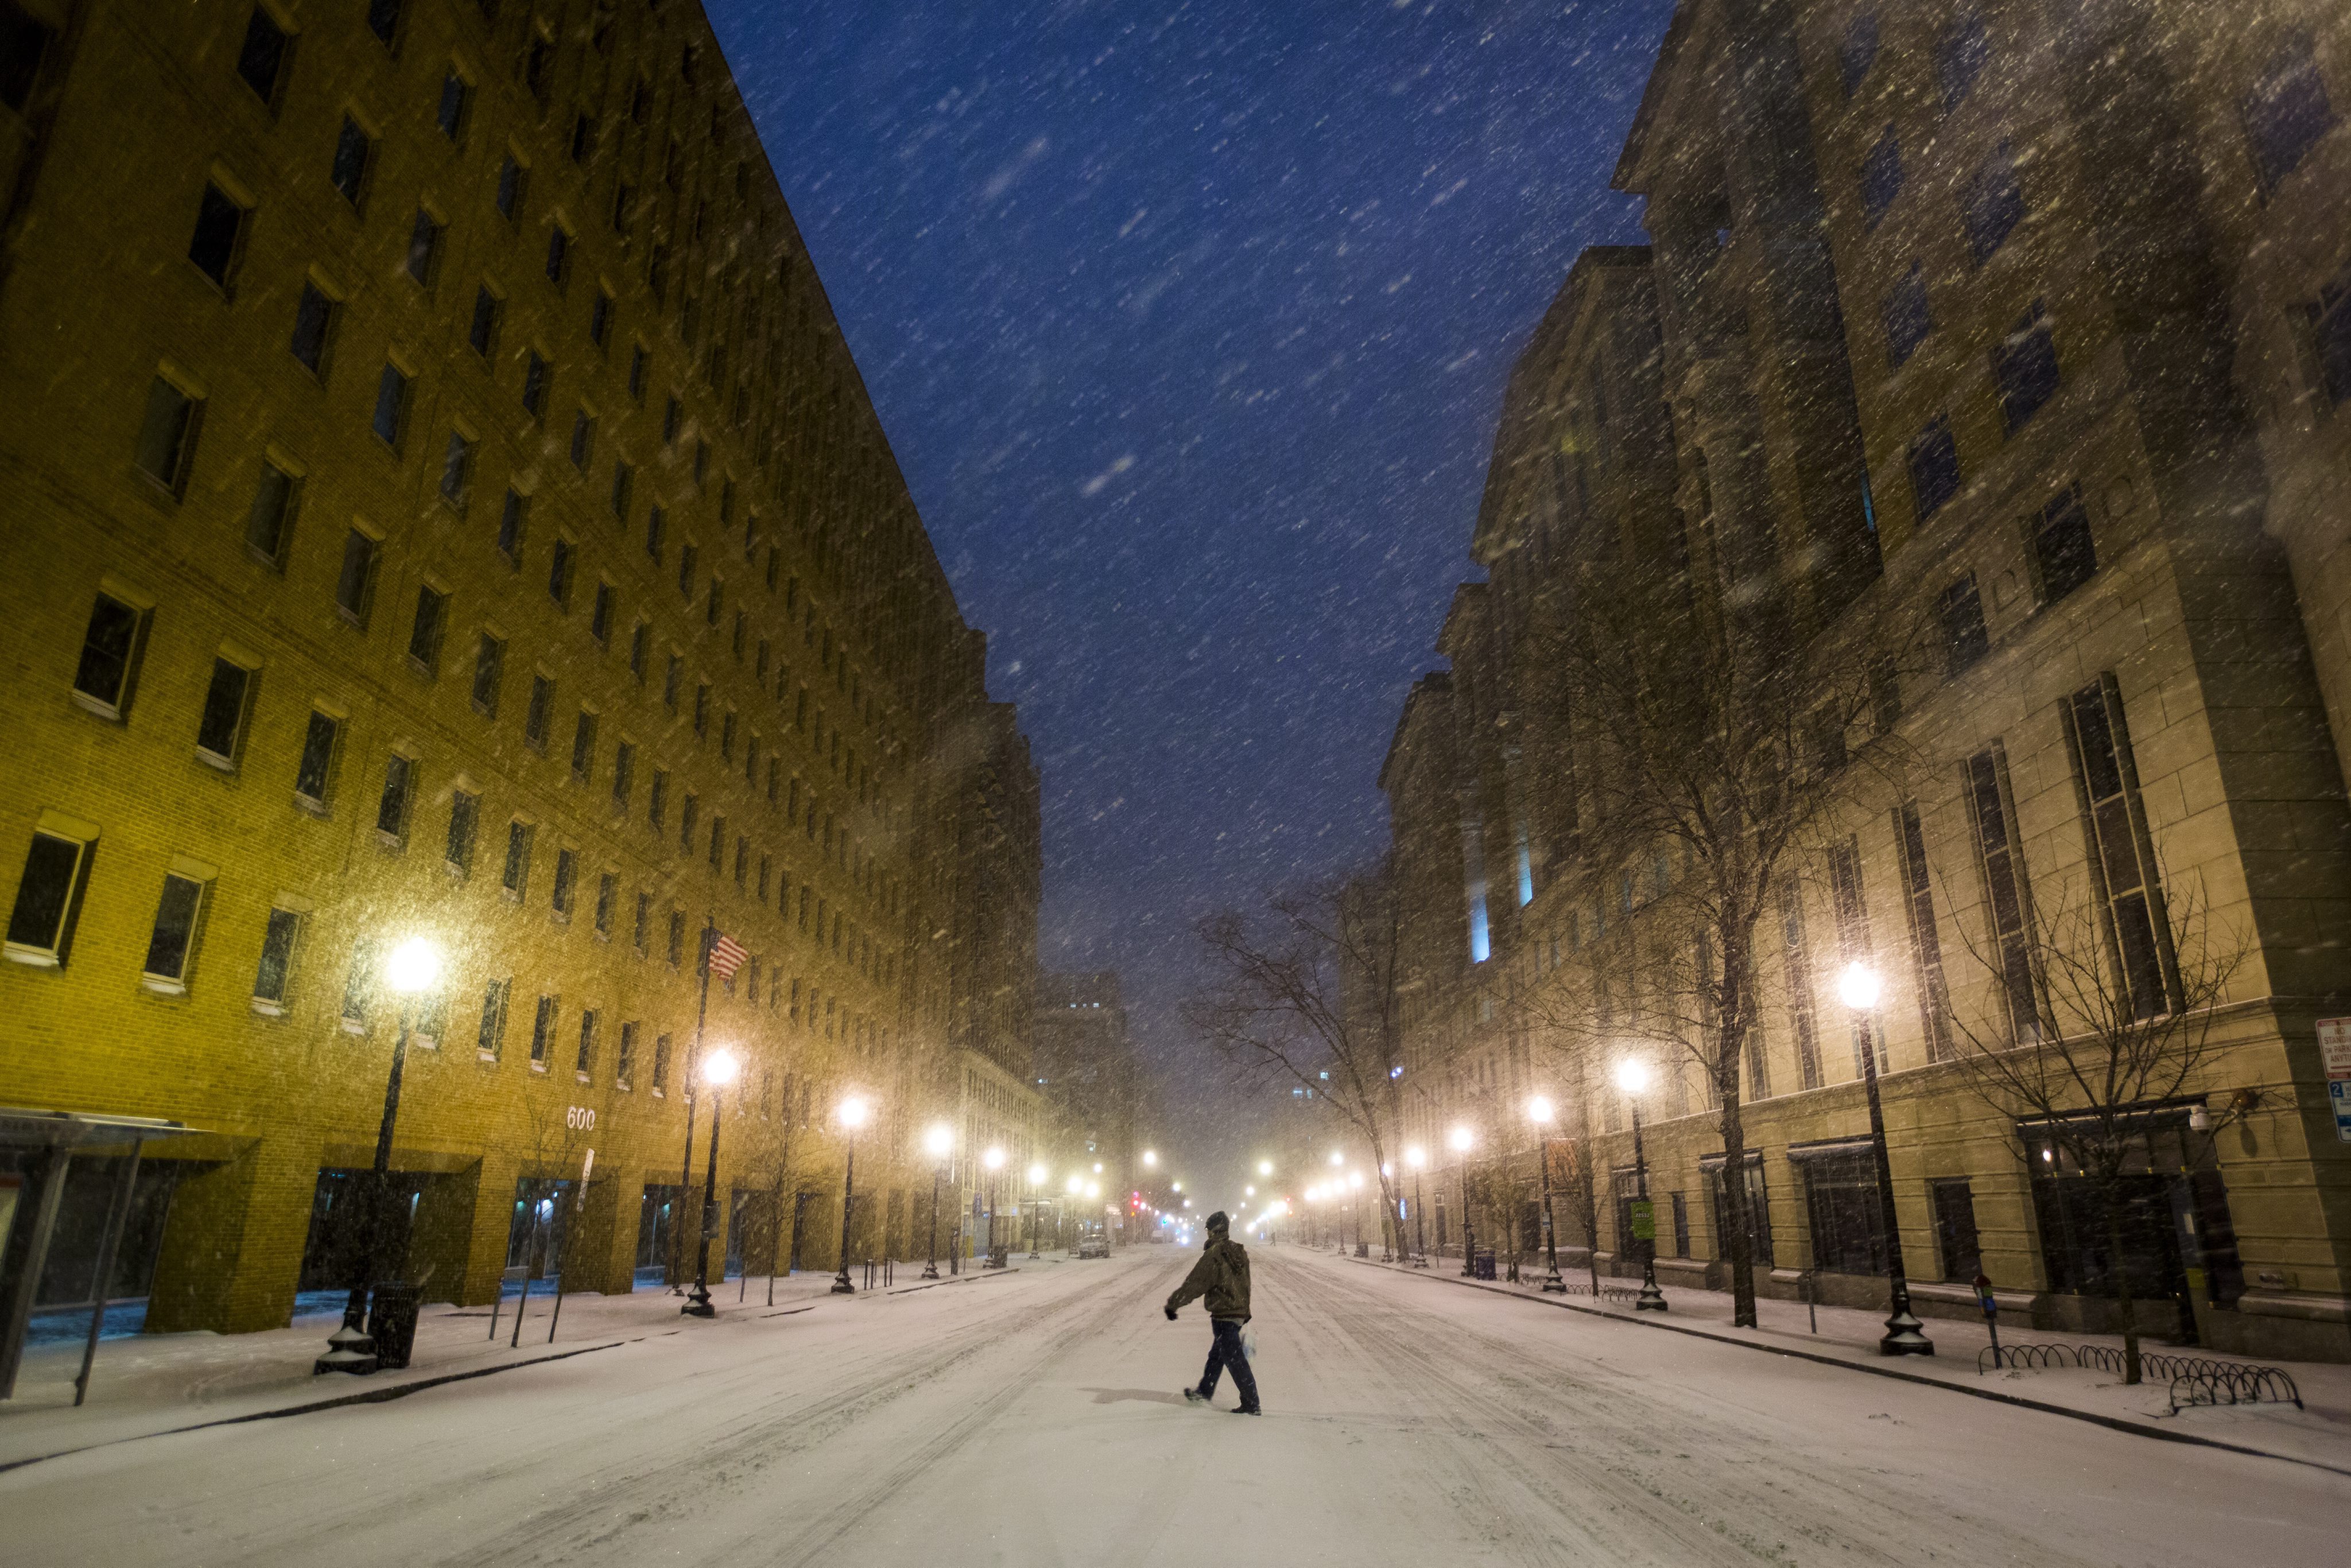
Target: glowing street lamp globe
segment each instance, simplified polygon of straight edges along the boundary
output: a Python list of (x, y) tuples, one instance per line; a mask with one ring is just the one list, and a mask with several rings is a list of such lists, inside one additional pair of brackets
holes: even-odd
[(741, 1063), (732, 1051), (722, 1048), (713, 1051), (701, 1065), (701, 1076), (704, 1082), (715, 1088), (723, 1088), (734, 1082), (740, 1073)]
[(1047, 1180), (1050, 1173), (1045, 1166), (1040, 1164), (1032, 1164), (1027, 1174), (1029, 1182), (1033, 1186), (1042, 1186)]
[(1458, 1152), (1466, 1154), (1472, 1146), (1474, 1139), (1470, 1130), (1465, 1126), (1456, 1126), (1449, 1132), (1447, 1140), (1449, 1146)]
[(1652, 1075), (1647, 1063), (1636, 1058), (1626, 1058), (1617, 1063), (1613, 1075), (1619, 1089), (1627, 1094), (1637, 1095), (1645, 1092), (1651, 1082)]
[(1839, 998), (1847, 1008), (1857, 1012), (1865, 1012), (1875, 1009), (1882, 994), (1882, 979), (1876, 971), (1865, 963), (1855, 960), (1840, 975), (1836, 983)]
[(952, 1152), (954, 1142), (954, 1131), (946, 1124), (935, 1124), (926, 1132), (925, 1137), (925, 1151), (936, 1159), (944, 1159)]
[(1270, 1160), (1259, 1160), (1258, 1166), (1258, 1172), (1260, 1176), (1269, 1176), (1273, 1174), (1273, 1166)]
[(1001, 1148), (992, 1146), (986, 1151), (983, 1156), (983, 1162), (987, 1168), (992, 1172), (1002, 1168), (1006, 1162), (1007, 1155)]
[(1155, 1151), (1147, 1149), (1142, 1154), (1142, 1162), (1146, 1168), (1155, 1168), (1157, 1162), (1157, 1156)]
[(1531, 1099), (1528, 1108), (1529, 1119), (1541, 1125), (1547, 1125), (1554, 1119), (1555, 1110), (1552, 1103), (1547, 1096), (1536, 1095)]
[(852, 1132), (863, 1126), (871, 1117), (871, 1108), (867, 1101), (860, 1096), (853, 1095), (844, 1098), (840, 1103), (837, 1113), (840, 1124)]
[(1416, 1171), (1425, 1167), (1426, 1161), (1426, 1150), (1416, 1145), (1407, 1147), (1405, 1153), (1405, 1162)]
[(441, 968), (441, 955), (432, 943), (422, 937), (410, 937), (393, 949), (385, 961), (383, 977), (390, 989), (402, 995), (413, 995), (429, 989), (438, 978)]

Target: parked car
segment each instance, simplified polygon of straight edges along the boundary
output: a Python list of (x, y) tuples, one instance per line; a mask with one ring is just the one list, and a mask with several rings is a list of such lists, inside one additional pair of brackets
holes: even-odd
[(1110, 1245), (1105, 1235), (1090, 1235), (1081, 1239), (1078, 1254), (1080, 1259), (1107, 1259), (1110, 1255)]

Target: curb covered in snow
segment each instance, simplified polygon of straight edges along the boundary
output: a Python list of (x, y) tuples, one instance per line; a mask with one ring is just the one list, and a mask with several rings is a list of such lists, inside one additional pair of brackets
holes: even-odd
[(2351, 1468), (2159, 1427), (1988, 1388), (1982, 1388), (1837, 1356), (1748, 1340), (1693, 1325), (1663, 1321), (1654, 1316), (1634, 1316), (1544, 1295), (1529, 1294), (1502, 1284), (1351, 1259), (1343, 1260), (1397, 1275), (1466, 1287), (1513, 1300), (1573, 1312), (1616, 1322), (1668, 1332), (1747, 1350), (1781, 1355), (2071, 1418), (2163, 1441), (2203, 1447), (2300, 1465), (2340, 1475), (2351, 1475)]

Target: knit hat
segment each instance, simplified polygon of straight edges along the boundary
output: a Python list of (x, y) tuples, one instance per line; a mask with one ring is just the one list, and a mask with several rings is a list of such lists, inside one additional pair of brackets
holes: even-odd
[(1226, 1232), (1229, 1230), (1229, 1218), (1225, 1212), (1220, 1210), (1210, 1215), (1206, 1221), (1206, 1228), (1212, 1232)]

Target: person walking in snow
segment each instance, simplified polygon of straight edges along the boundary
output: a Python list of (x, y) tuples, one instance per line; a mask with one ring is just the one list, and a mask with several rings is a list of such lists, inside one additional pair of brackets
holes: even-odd
[(1205, 1296), (1214, 1337), (1200, 1384), (1184, 1391), (1187, 1402), (1205, 1403), (1214, 1396), (1222, 1371), (1229, 1369), (1241, 1403), (1233, 1414), (1261, 1414), (1258, 1387), (1243, 1343), (1243, 1327), (1250, 1319), (1249, 1264), (1245, 1248), (1230, 1239), (1228, 1217), (1221, 1210), (1208, 1217), (1203, 1255), (1180, 1287), (1169, 1298), (1165, 1308), (1167, 1320), (1176, 1322), (1180, 1307)]

